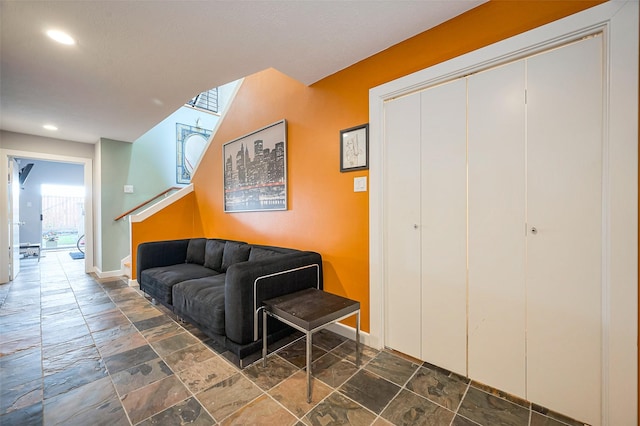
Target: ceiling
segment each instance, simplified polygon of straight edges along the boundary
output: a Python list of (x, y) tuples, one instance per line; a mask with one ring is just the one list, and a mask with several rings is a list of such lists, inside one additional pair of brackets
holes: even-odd
[[(306, 84), (310, 84), (479, 5), (486, 0), (350, 1), (210, 1), (132, 0), (115, 1), (87, 0), (11, 1), (1, 0), (0, 8), (0, 129), (9, 131), (95, 144), (101, 137), (132, 142), (172, 113), (198, 93), (268, 68), (274, 68)], [(74, 46), (57, 45), (44, 35), (51, 28), (65, 30), (78, 41)], [(55, 124), (59, 129), (54, 132), (43, 129), (45, 123)]]

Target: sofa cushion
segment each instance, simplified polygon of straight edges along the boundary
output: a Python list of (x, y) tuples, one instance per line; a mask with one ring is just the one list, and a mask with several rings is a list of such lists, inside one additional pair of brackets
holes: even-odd
[(218, 240), (207, 240), (206, 242), (205, 255), (204, 266), (208, 268), (213, 269), (217, 271), (222, 271), (222, 261), (223, 253), (225, 246), (225, 242)]
[(189, 241), (187, 249), (186, 263), (192, 263), (200, 265), (204, 265), (205, 259), (205, 254), (206, 238), (194, 238)]
[(251, 247), (251, 248), (248, 260), (251, 261), (262, 259), (274, 256), (280, 255), (282, 254), (272, 250), (253, 246), (255, 247)]
[(224, 302), (225, 294), (225, 274), (220, 274), (212, 276), (181, 282), (173, 287), (173, 300), (174, 312), (178, 315), (183, 315), (206, 327), (210, 330), (217, 334), (225, 335), (225, 306)]
[(226, 241), (223, 253), (221, 269), (221, 272), (226, 272), (228, 267), (236, 263), (247, 261), (249, 257), (251, 246), (245, 243), (230, 241)]
[(204, 267), (204, 266), (191, 263), (182, 263), (174, 265), (152, 268), (142, 271), (140, 279), (149, 290), (148, 293), (160, 299), (167, 304), (172, 304), (172, 287), (178, 283), (188, 280), (207, 276), (218, 275), (219, 273), (213, 270)]

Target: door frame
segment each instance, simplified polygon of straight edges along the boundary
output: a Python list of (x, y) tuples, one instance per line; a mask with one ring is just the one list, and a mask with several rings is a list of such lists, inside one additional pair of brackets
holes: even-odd
[(603, 262), (602, 409), (602, 425), (631, 424), (637, 420), (638, 370), (637, 344), (638, 332), (638, 16), (638, 3), (633, 1), (610, 1), (584, 11), (371, 89), (369, 94), (370, 116), (370, 191), (369, 196), (370, 234), (370, 343), (377, 348), (385, 347), (385, 291), (386, 273), (385, 266), (384, 167), (384, 103), (397, 97), (425, 89), (431, 86), (542, 51), (597, 32), (603, 32), (605, 48), (604, 56), (605, 94), (603, 173), (605, 186), (603, 192)]
[[(85, 216), (85, 273), (94, 272), (93, 223), (93, 160), (89, 158), (78, 157), (41, 153), (8, 149), (0, 149), (0, 176), (7, 176), (8, 170), (8, 160), (11, 158), (26, 158), (40, 160), (79, 164), (83, 165), (84, 171), (85, 201), (84, 200)], [(9, 282), (8, 260), (9, 262), (8, 251), (0, 250), (0, 284)], [(9, 235), (7, 226), (0, 226), (0, 241), (8, 242)], [(4, 208), (0, 210), (0, 223), (7, 224), (9, 217), (7, 209)], [(7, 200), (8, 194), (7, 185), (0, 185), (0, 199)]]
[(10, 246), (8, 263), (9, 267), (9, 277), (12, 281), (19, 274), (20, 270), (19, 247), (15, 248), (16, 236), (19, 245), (20, 235), (20, 217), (16, 219), (14, 215), (17, 209), (19, 215), (20, 197), (19, 191), (17, 195), (18, 206), (15, 205), (16, 199), (16, 189), (20, 191), (19, 182), (19, 164), (15, 158), (9, 158), (7, 162), (8, 171), (7, 174), (8, 178), (7, 193), (7, 213), (10, 213), (8, 231), (8, 242), (15, 245)]

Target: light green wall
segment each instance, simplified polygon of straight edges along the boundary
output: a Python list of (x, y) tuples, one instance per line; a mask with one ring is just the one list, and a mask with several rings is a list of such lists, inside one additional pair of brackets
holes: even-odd
[[(214, 130), (219, 119), (217, 115), (202, 112), (186, 107), (181, 107), (174, 113), (136, 140), (133, 146), (132, 156), (127, 175), (128, 184), (134, 185), (134, 194), (127, 194), (129, 205), (133, 206), (150, 198), (170, 187), (183, 185), (177, 184), (176, 173), (176, 123), (200, 127), (210, 131)], [(233, 82), (219, 88), (219, 108), (222, 112), (226, 107), (238, 82)]]
[(126, 196), (131, 199), (133, 206), (148, 199), (172, 186), (184, 186), (176, 183), (176, 123), (196, 126), (196, 119), (199, 119), (199, 127), (211, 131), (220, 117), (214, 115), (183, 107), (177, 111), (138, 139), (133, 145), (132, 155), (127, 174), (128, 184), (134, 185), (134, 193)]
[(127, 210), (128, 200), (124, 196), (123, 187), (127, 180), (127, 173), (132, 155), (132, 143), (118, 141), (102, 138), (100, 142), (100, 154), (102, 163), (100, 180), (101, 184), (101, 221), (100, 225), (102, 262), (96, 264), (101, 266), (101, 272), (120, 270), (120, 260), (128, 255), (129, 227), (128, 222), (124, 220), (114, 221), (115, 218)]
[[(101, 146), (102, 216), (101, 220), (102, 244), (101, 272), (106, 272), (119, 270), (121, 260), (129, 255), (130, 248), (128, 217), (115, 223), (113, 219), (128, 210), (173, 186), (184, 186), (176, 184), (176, 123), (196, 126), (196, 119), (201, 129), (214, 130), (220, 117), (186, 107), (182, 107), (132, 143), (101, 139)], [(230, 102), (238, 81), (219, 87), (219, 108), (222, 113)], [(124, 185), (133, 185), (134, 193), (124, 193)]]

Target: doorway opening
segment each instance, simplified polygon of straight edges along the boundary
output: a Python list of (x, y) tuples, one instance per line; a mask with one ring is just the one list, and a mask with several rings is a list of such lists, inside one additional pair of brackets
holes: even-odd
[(85, 191), (84, 186), (78, 186), (47, 184), (40, 184), (41, 202), (42, 240), (41, 245), (44, 249), (69, 248), (76, 247), (80, 238), (84, 236), (84, 218), (85, 214), (84, 205)]
[[(83, 256), (79, 257), (84, 264), (85, 273), (93, 272), (93, 216), (92, 203), (93, 171), (92, 159), (88, 158), (67, 156), (6, 149), (0, 149), (0, 174), (7, 176), (12, 172), (8, 169), (15, 163), (19, 172), (31, 163), (29, 174), (23, 174), (20, 180), (20, 173), (16, 173), (17, 190), (11, 191), (8, 185), (0, 185), (0, 198), (9, 199), (13, 193), (19, 194), (19, 199), (12, 203), (20, 207), (17, 211), (7, 208), (0, 209), (0, 221), (4, 223), (15, 223), (15, 227), (0, 227), (0, 240), (9, 242), (10, 251), (0, 251), (0, 284), (13, 280), (18, 273), (21, 255), (18, 250), (19, 246), (39, 246), (45, 254), (47, 249), (46, 229), (42, 229), (46, 212), (42, 213), (41, 183), (84, 187), (80, 208), (77, 203), (67, 210), (76, 211), (74, 220), (62, 220), (60, 226), (52, 224), (49, 229), (55, 232), (58, 244), (67, 246), (66, 250), (72, 251), (79, 250)], [(19, 228), (10, 233), (12, 228)], [(81, 244), (81, 249), (76, 248)], [(65, 195), (77, 195), (71, 193)]]

